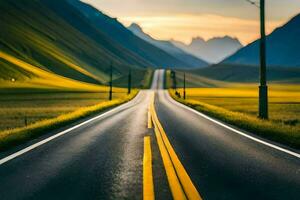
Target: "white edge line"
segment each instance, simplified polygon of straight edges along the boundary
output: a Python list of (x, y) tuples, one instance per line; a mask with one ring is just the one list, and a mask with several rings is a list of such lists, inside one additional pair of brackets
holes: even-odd
[(259, 139), (249, 135), (243, 132), (233, 128), (225, 124), (210, 117), (202, 113), (187, 106), (183, 104), (178, 102), (171, 97), (170, 96), (168, 92), (169, 91), (166, 91), (168, 99), (173, 101), (173, 103), (177, 104), (177, 105), (190, 111), (200, 116), (217, 124), (234, 132), (247, 138), (270, 147), (288, 154), (293, 156), (297, 158), (300, 158), (300, 154), (286, 149), (275, 145)]
[(59, 137), (66, 134), (67, 133), (84, 125), (103, 117), (110, 114), (114, 112), (118, 109), (122, 109), (123, 107), (128, 106), (128, 103), (130, 103), (136, 99), (137, 99), (140, 94), (140, 91), (139, 93), (135, 98), (128, 102), (122, 105), (116, 107), (106, 112), (88, 120), (83, 122), (68, 129), (58, 133), (43, 140), (27, 147), (8, 156), (0, 160), (0, 165), (2, 165), (7, 162), (30, 151)]

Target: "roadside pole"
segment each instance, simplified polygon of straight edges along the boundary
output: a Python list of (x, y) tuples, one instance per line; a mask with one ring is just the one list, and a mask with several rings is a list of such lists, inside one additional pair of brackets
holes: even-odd
[(131, 87), (132, 82), (132, 78), (131, 69), (129, 70), (128, 79), (128, 94), (131, 94), (131, 89), (132, 85)]
[(268, 90), (266, 74), (266, 43), (265, 24), (265, 0), (260, 0), (260, 30), (261, 34), (260, 45), (260, 77), (259, 96), (259, 118), (264, 119), (268, 119)]
[(184, 86), (183, 90), (184, 88), (183, 95), (184, 101), (186, 98), (186, 75), (184, 71)]
[(113, 75), (113, 67), (111, 62), (110, 67), (110, 77), (109, 88), (110, 86), (109, 93), (109, 99), (111, 102), (112, 99), (113, 88), (112, 90), (113, 83), (113, 79), (112, 81)]
[(173, 71), (173, 88), (176, 92), (177, 90), (177, 86), (176, 73), (177, 72)]

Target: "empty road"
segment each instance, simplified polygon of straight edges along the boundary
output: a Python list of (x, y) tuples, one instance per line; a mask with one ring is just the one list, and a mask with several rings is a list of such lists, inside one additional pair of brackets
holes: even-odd
[[(162, 69), (155, 72), (151, 89), (140, 92), (135, 99), (110, 111), (90, 119), (89, 121), (67, 131), (54, 133), (48, 136), (57, 136), (50, 139), (44, 138), (36, 141), (23, 152), (21, 148), (0, 153), (0, 200), (21, 199), (139, 199), (152, 198), (164, 200), (169, 199), (206, 199), (210, 200), (277, 199), (299, 200), (300, 194), (300, 160), (298, 152), (286, 151), (245, 136), (202, 115), (174, 101), (163, 88), (163, 81), (164, 75)], [(147, 190), (152, 186), (154, 190)]]

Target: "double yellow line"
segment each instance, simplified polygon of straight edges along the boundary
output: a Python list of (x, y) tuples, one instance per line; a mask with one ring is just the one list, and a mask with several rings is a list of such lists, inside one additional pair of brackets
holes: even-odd
[(143, 167), (143, 194), (144, 200), (154, 200), (154, 186), (153, 182), (152, 165), (152, 160), (151, 143), (150, 136), (148, 136), (144, 138), (144, 148)]
[[(158, 145), (162, 158), (167, 177), (173, 198), (175, 200), (186, 200), (184, 199), (193, 200), (200, 200), (202, 199), (196, 188), (192, 182), (184, 167), (180, 161), (173, 148), (159, 120), (156, 113), (154, 105), (154, 93), (153, 93), (150, 104), (149, 109), (150, 117), (151, 121), (148, 121), (148, 128), (150, 122), (152, 128), (152, 122), (153, 124), (156, 137)], [(144, 178), (144, 187), (148, 185), (145, 184), (145, 175)], [(144, 199), (151, 199), (146, 197), (144, 193)], [(154, 189), (153, 191), (153, 200), (154, 198)], [(149, 120), (149, 113), (148, 118)], [(152, 176), (152, 171), (151, 174)]]

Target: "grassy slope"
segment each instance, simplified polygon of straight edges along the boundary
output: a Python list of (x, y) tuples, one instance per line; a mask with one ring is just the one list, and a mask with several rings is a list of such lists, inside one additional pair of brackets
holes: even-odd
[(116, 19), (109, 17), (96, 9), (87, 4), (81, 2), (77, 0), (69, 0), (75, 7), (82, 11), (85, 15), (95, 26), (109, 37), (110, 37), (115, 41), (120, 44), (127, 49), (140, 57), (146, 60), (152, 64), (157, 67), (193, 67), (184, 60), (180, 59), (166, 51), (163, 50), (147, 42), (136, 36), (130, 31), (120, 23)]
[[(257, 118), (257, 101), (258, 97), (256, 84), (234, 83), (230, 83), (204, 79), (204, 83), (200, 84), (204, 88), (191, 88), (187, 89), (187, 100), (180, 99), (174, 95), (174, 91), (170, 90), (171, 96), (178, 101), (206, 114), (256, 134), (275, 141), (281, 143), (285, 144), (298, 149), (300, 148), (300, 86), (297, 84), (270, 84), (270, 99), (270, 120), (268, 121), (261, 120)], [(171, 86), (171, 81), (167, 77), (167, 86)], [(182, 95), (182, 88), (178, 90)], [(195, 80), (201, 81), (201, 78)]]
[[(99, 30), (93, 29), (93, 26), (71, 6), (61, 3), (64, 7), (65, 16), (62, 16), (50, 7), (40, 1), (11, 0), (13, 1), (0, 1), (0, 8), (1, 17), (0, 24), (1, 28), (0, 37), (0, 52), (8, 54), (34, 66), (62, 76), (81, 81), (93, 83), (106, 83), (108, 79), (109, 66), (112, 61), (114, 65), (114, 77), (119, 78), (125, 75), (128, 71), (130, 66), (134, 65), (133, 70), (139, 69), (139, 66), (146, 66), (147, 64), (132, 55), (123, 48), (103, 35)], [(18, 80), (31, 78), (32, 74), (26, 70), (22, 69), (15, 65), (0, 58), (1, 72), (0, 79), (7, 80), (12, 77)], [(73, 17), (75, 21), (82, 24), (82, 28), (88, 29), (94, 33), (93, 38), (77, 29), (74, 25), (69, 23), (67, 19), (68, 16)], [(101, 38), (101, 40), (94, 41), (94, 38)]]
[[(137, 88), (147, 89), (150, 88), (152, 82), (152, 78), (154, 70), (150, 69), (145, 70), (138, 70), (132, 71), (132, 87)], [(119, 78), (114, 80), (113, 83), (116, 87), (122, 87), (124, 88), (128, 87), (128, 73), (127, 76), (123, 76)]]
[[(0, 51), (0, 58), (7, 63), (7, 68), (5, 64), (3, 70), (7, 80), (0, 79), (0, 89), (9, 88), (34, 88), (34, 87), (43, 89), (48, 88), (65, 90), (80, 91), (102, 91), (107, 90), (107, 86), (101, 86), (71, 79), (55, 74), (40, 68), (34, 66), (14, 57)], [(132, 87), (147, 87), (150, 85), (147, 81), (151, 75), (153, 71), (151, 70), (145, 70), (137, 69), (132, 72), (133, 81), (132, 79)], [(114, 80), (114, 85), (121, 87), (127, 87), (128, 78), (127, 74), (126, 74), (118, 79)], [(18, 70), (22, 70), (22, 71), (20, 76)]]
[[(98, 30), (94, 29), (84, 17), (72, 7), (62, 1), (58, 2), (43, 0), (35, 1), (17, 0), (0, 1), (0, 84), (0, 112), (3, 117), (0, 127), (0, 150), (15, 145), (36, 137), (46, 132), (68, 124), (77, 120), (128, 101), (137, 93), (135, 89), (132, 95), (127, 96), (127, 88), (115, 88), (117, 87), (127, 87), (127, 75), (130, 68), (132, 72), (132, 87), (147, 87), (153, 71), (144, 68), (147, 64), (105, 36)], [(106, 101), (108, 89), (107, 85), (109, 70), (111, 61), (113, 64), (114, 100), (110, 102)], [(68, 17), (81, 24), (81, 28), (89, 31), (93, 36), (85, 33), (73, 24), (69, 23)], [(64, 12), (63, 16), (45, 2), (55, 2)], [(24, 128), (25, 116), (29, 125)]]
[(30, 84), (35, 85), (40, 88), (47, 87), (52, 88), (50, 87), (57, 88), (65, 89), (82, 90), (100, 90), (100, 89), (104, 90), (105, 87), (79, 81), (68, 78), (52, 73), (41, 68), (36, 67), (21, 60), (0, 51), (0, 58), (8, 64), (10, 64), (9, 69), (20, 69), (31, 76), (27, 76), (27, 81), (21, 74), (21, 80), (13, 74), (10, 77), (5, 74), (9, 80), (0, 80), (0, 88), (11, 87), (25, 87), (26, 84)]

